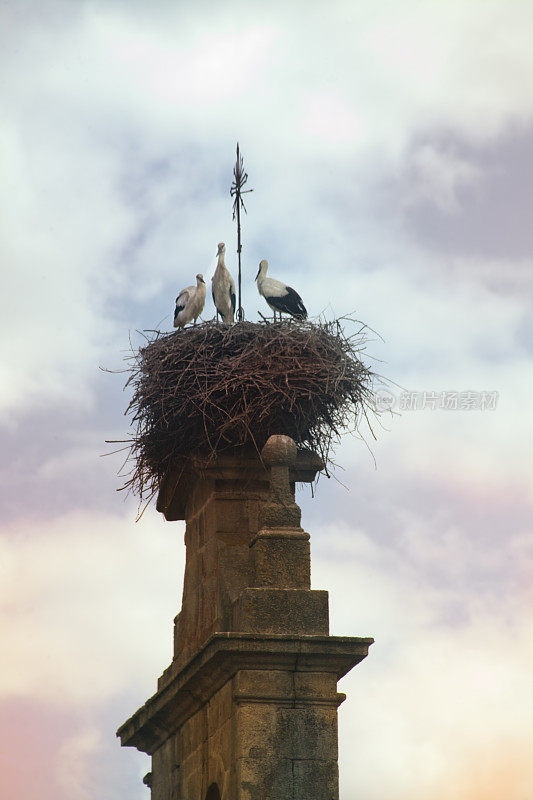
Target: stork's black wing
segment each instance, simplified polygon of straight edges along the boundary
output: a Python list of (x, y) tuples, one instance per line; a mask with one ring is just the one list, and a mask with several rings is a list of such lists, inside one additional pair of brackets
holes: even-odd
[(307, 311), (299, 294), (291, 287), (287, 286), (285, 295), (281, 296), (269, 296), (265, 298), (270, 306), (277, 311), (289, 314), (297, 319), (304, 320), (307, 318)]
[(178, 315), (185, 307), (189, 299), (189, 293), (187, 290), (183, 290), (176, 299), (176, 302), (174, 314), (174, 323)]

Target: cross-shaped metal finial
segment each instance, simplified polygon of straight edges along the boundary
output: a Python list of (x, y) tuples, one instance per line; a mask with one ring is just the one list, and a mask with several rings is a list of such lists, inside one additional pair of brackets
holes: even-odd
[(239, 144), (237, 143), (236, 153), (237, 157), (233, 171), (234, 181), (230, 189), (230, 196), (234, 197), (233, 210), (233, 219), (237, 219), (237, 227), (238, 245), (237, 249), (238, 257), (238, 308), (237, 317), (239, 321), (243, 321), (244, 315), (241, 298), (241, 252), (242, 248), (241, 239), (241, 231), (240, 214), (241, 206), (247, 214), (247, 210), (242, 197), (243, 194), (252, 192), (254, 189), (243, 189), (248, 179), (248, 175), (244, 170), (242, 155), (240, 153)]

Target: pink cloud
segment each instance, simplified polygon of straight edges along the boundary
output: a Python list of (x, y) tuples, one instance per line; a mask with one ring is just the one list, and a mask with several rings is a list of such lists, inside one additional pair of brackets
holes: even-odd
[(61, 789), (56, 767), (59, 752), (63, 743), (76, 729), (75, 715), (69, 711), (61, 711), (51, 706), (37, 703), (33, 700), (15, 699), (1, 703), (0, 726), (0, 769), (2, 788), (2, 796), (8, 799), (20, 798), (26, 800), (71, 800)]

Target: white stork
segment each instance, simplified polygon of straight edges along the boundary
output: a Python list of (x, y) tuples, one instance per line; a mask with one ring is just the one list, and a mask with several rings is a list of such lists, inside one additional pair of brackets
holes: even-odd
[(226, 248), (223, 242), (218, 244), (218, 251), (217, 253), (218, 261), (216, 269), (212, 279), (212, 294), (213, 300), (217, 313), (217, 321), (219, 313), (224, 323), (229, 324), (233, 323), (236, 304), (235, 283), (224, 262)]
[(179, 327), (183, 328), (187, 323), (194, 319), (194, 326), (198, 317), (204, 308), (206, 295), (206, 286), (202, 274), (197, 274), (196, 279), (197, 283), (196, 286), (190, 286), (182, 290), (177, 297), (174, 318), (174, 327)]
[(307, 311), (299, 294), (293, 289), (280, 281), (266, 277), (268, 266), (268, 261), (263, 259), (260, 263), (256, 279), (258, 290), (263, 297), (274, 312), (274, 320), (276, 316), (276, 311), (279, 312), (281, 320), (281, 312), (286, 313), (299, 320), (305, 320), (307, 317)]

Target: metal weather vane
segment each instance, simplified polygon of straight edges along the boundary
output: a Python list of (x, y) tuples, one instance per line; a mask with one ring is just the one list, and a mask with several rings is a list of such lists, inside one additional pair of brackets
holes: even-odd
[(238, 269), (238, 311), (237, 315), (238, 321), (243, 321), (244, 315), (241, 299), (241, 252), (242, 248), (241, 237), (241, 228), (240, 215), (241, 207), (246, 214), (247, 212), (242, 196), (243, 194), (252, 192), (254, 189), (243, 189), (248, 179), (248, 175), (244, 170), (242, 155), (240, 153), (239, 144), (237, 143), (236, 153), (237, 155), (236, 162), (233, 170), (234, 180), (230, 189), (230, 196), (234, 198), (233, 207), (233, 219), (237, 221), (237, 237)]

